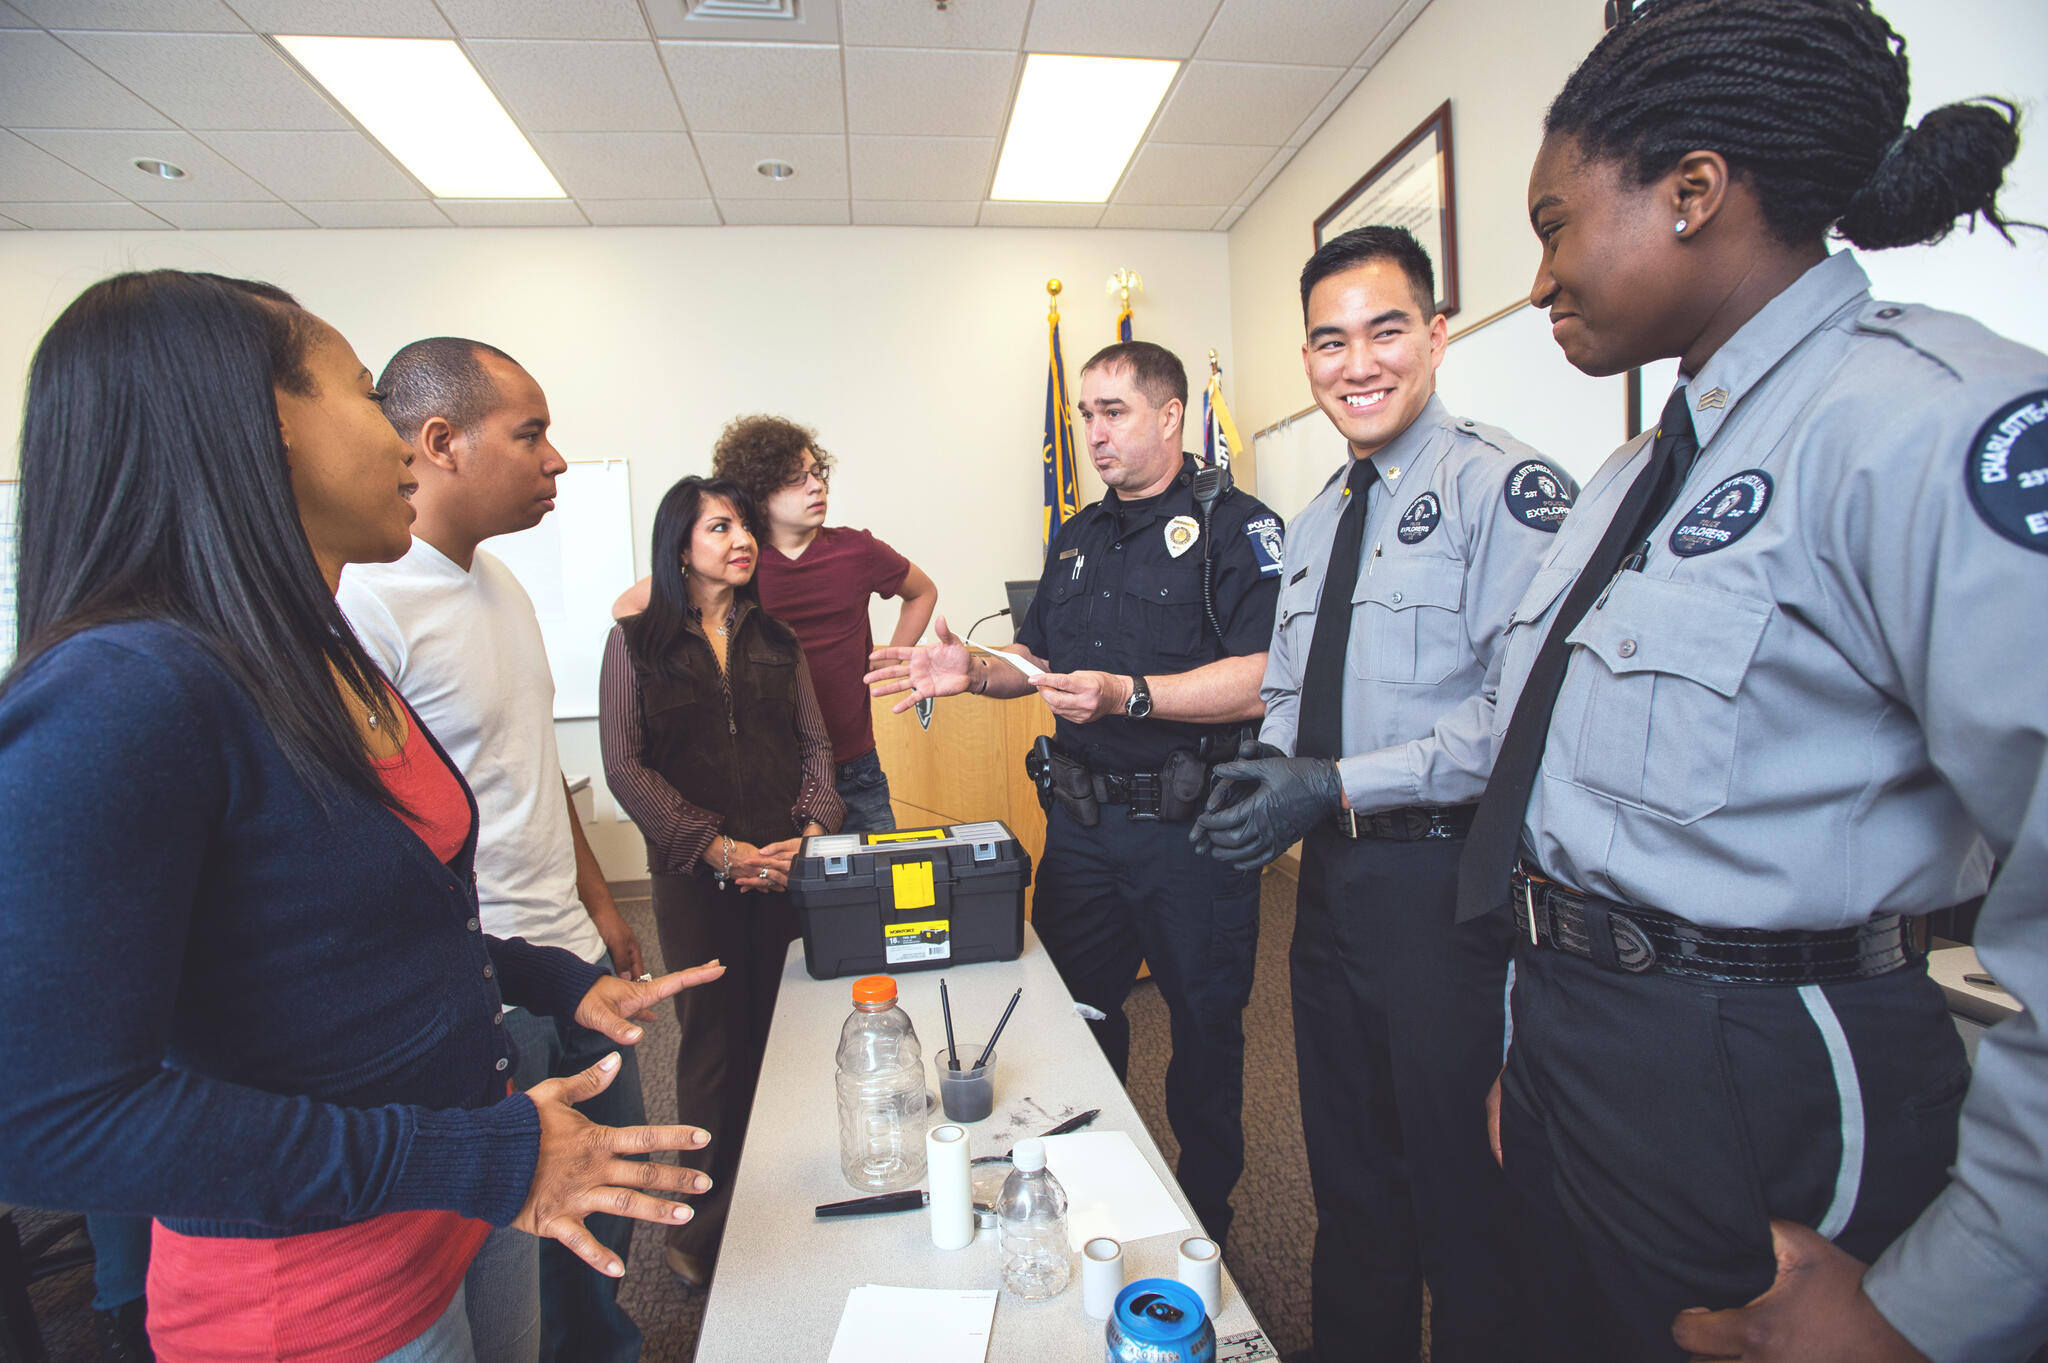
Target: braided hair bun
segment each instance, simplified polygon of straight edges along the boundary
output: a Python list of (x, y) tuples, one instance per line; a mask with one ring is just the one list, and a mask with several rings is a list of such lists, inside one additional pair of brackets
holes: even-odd
[(2019, 144), (2017, 110), (2009, 101), (1989, 99), (1943, 106), (1907, 128), (1908, 72), (1904, 41), (1866, 0), (1651, 0), (1612, 28), (1568, 80), (1546, 115), (1545, 134), (1569, 136), (1585, 153), (1626, 164), (1647, 185), (1693, 150), (1718, 150), (1754, 190), (1771, 231), (1786, 244), (1802, 244), (1833, 230), (1857, 246), (1874, 249), (1939, 241), (1961, 220), (1980, 217), (2010, 237), (1995, 200)]

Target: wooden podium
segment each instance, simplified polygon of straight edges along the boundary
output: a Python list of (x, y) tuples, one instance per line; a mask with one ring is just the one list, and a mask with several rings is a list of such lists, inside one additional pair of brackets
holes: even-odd
[(1044, 702), (1034, 696), (1010, 700), (992, 700), (964, 695), (937, 700), (929, 730), (922, 728), (913, 709), (897, 715), (890, 710), (898, 696), (871, 699), (878, 756), (889, 779), (898, 824), (909, 827), (998, 819), (1006, 823), (1032, 859), (1034, 876), (1043, 851), (1046, 824), (1034, 787), (1024, 773), (1024, 760), (1037, 736), (1053, 733), (1054, 717)]

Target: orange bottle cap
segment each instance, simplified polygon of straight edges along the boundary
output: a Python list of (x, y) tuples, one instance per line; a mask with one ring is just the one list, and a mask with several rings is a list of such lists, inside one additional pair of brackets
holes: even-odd
[(852, 1000), (857, 1003), (887, 1003), (896, 999), (898, 992), (896, 983), (892, 976), (876, 975), (857, 979), (852, 986)]

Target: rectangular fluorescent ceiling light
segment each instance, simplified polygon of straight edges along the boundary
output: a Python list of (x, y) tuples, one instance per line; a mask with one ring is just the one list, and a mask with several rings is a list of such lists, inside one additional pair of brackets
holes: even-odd
[(994, 200), (1102, 203), (1109, 198), (1181, 64), (1177, 61), (1038, 54), (1029, 55), (1013, 107), (992, 190)]
[(437, 198), (562, 199), (567, 196), (456, 43), (451, 40), (278, 35), (276, 41)]

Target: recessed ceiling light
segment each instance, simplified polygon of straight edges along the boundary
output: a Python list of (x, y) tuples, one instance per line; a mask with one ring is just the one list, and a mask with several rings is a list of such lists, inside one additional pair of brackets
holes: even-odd
[(143, 157), (134, 159), (133, 164), (137, 169), (165, 180), (176, 181), (187, 178), (187, 172), (182, 168), (172, 163), (156, 158)]
[(758, 162), (754, 168), (758, 174), (773, 181), (782, 181), (793, 177), (796, 172), (794, 166), (785, 161), (770, 159)]
[(406, 39), (278, 35), (275, 41), (433, 194), (441, 198), (514, 198), (559, 199), (567, 197), (454, 40)]
[(1031, 53), (1017, 92), (991, 195), (996, 200), (1102, 203), (1109, 197), (1177, 71), (1178, 61), (1056, 55)]

